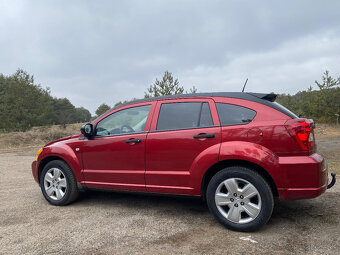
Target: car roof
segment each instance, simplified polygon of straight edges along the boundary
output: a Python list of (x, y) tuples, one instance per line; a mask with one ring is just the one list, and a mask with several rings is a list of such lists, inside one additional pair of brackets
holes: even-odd
[(169, 99), (183, 98), (204, 97), (220, 97), (233, 98), (242, 99), (250, 101), (261, 102), (265, 100), (271, 102), (275, 101), (277, 95), (273, 93), (267, 94), (269, 93), (261, 93), (239, 92), (211, 92), (209, 93), (203, 93), (183, 94), (171, 95), (147, 98), (134, 100), (121, 104), (116, 107), (112, 108), (114, 109), (125, 105), (136, 103), (151, 101), (155, 101)]

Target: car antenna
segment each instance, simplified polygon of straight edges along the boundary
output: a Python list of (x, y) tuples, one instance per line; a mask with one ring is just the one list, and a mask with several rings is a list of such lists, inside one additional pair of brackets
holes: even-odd
[(248, 79), (249, 78), (247, 78), (243, 87), (242, 91), (243, 93), (246, 86)]

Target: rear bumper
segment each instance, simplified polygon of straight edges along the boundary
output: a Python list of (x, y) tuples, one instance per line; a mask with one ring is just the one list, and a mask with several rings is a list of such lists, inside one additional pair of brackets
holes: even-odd
[(321, 155), (316, 153), (310, 156), (286, 157), (279, 157), (280, 168), (285, 176), (285, 183), (280, 184), (283, 185), (278, 188), (280, 199), (285, 200), (301, 199), (312, 198), (316, 197), (322, 194), (327, 189), (328, 179), (327, 174), (328, 164)]
[(322, 186), (318, 188), (294, 188), (280, 189), (279, 191), (280, 199), (283, 200), (289, 200), (304, 199), (313, 198), (319, 196), (323, 193), (324, 193), (327, 187), (326, 183), (325, 185)]
[(36, 160), (32, 162), (32, 173), (35, 180), (39, 185), (38, 167), (38, 160), (37, 162)]

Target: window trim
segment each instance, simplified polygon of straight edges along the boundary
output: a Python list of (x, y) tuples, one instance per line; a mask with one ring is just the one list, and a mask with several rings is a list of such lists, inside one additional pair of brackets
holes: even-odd
[[(158, 110), (158, 113), (157, 120), (155, 120), (155, 128), (154, 130), (150, 130), (150, 132), (154, 133), (155, 132), (174, 131), (181, 130), (188, 130), (193, 129), (206, 128), (220, 126), (214, 124), (214, 120), (211, 107), (210, 105), (210, 101), (208, 100), (201, 100), (197, 99), (197, 100), (172, 100), (169, 102), (163, 101), (158, 103), (160, 103), (160, 104), (157, 110)], [(172, 129), (158, 130), (157, 128), (161, 110), (163, 104), (173, 104), (175, 103), (200, 103), (200, 110), (199, 112), (197, 125), (199, 125), (200, 124), (201, 114), (203, 106), (203, 103), (208, 103), (208, 106), (209, 108), (212, 121), (212, 125), (210, 126), (201, 126), (184, 128)]]
[[(115, 111), (107, 115), (103, 118), (99, 120), (98, 121), (95, 125), (94, 128), (95, 131), (97, 127), (97, 126), (100, 122), (114, 114), (124, 110), (150, 105), (151, 106), (147, 117), (144, 129), (144, 131), (140, 132), (132, 133), (120, 134), (116, 134), (104, 136), (98, 136), (96, 135), (91, 139), (95, 138), (99, 138), (112, 137), (126, 135), (133, 135), (147, 133), (149, 132), (150, 126), (154, 112), (154, 110), (155, 104), (152, 102), (148, 102), (146, 103), (135, 105), (129, 105), (129, 107), (125, 107), (120, 109), (118, 107), (117, 111)], [(147, 128), (148, 121), (150, 121), (149, 123), (149, 127)], [(150, 120), (148, 119), (151, 118)], [(149, 130), (146, 130), (147, 129)]]
[[(246, 125), (250, 124), (254, 120), (257, 115), (257, 111), (248, 107), (247, 107), (240, 105), (229, 103), (215, 102), (217, 114), (220, 122), (220, 125), (221, 127), (226, 126), (231, 126)], [(217, 104), (223, 104), (236, 106), (248, 109), (254, 112), (255, 112), (255, 114), (251, 121), (246, 123), (232, 124), (222, 124), (222, 122), (218, 112), (218, 109)]]
[(141, 131), (143, 132), (134, 133), (118, 134), (109, 135), (105, 136), (98, 136), (96, 135), (92, 137), (92, 139), (95, 138), (97, 139), (98, 138), (114, 137), (115, 137), (127, 135), (135, 135), (147, 133), (150, 131)]
[(190, 130), (195, 129), (200, 129), (213, 128), (220, 127), (220, 125), (214, 125), (212, 126), (205, 126), (201, 127), (185, 128), (175, 129), (159, 130), (151, 130), (147, 132), (149, 133), (163, 132), (174, 131)]
[(212, 113), (209, 102), (202, 102), (201, 105), (199, 114), (198, 127), (200, 127), (201, 123), (202, 112), (204, 104), (204, 103), (208, 103), (207, 104), (209, 108), (210, 116), (213, 124), (214, 126), (214, 121)]

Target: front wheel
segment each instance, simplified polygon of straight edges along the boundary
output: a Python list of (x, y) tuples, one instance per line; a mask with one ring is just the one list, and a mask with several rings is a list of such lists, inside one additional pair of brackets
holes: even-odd
[(55, 160), (46, 164), (46, 166), (44, 167), (40, 176), (40, 186), (43, 194), (46, 200), (50, 203), (54, 205), (66, 205), (70, 203), (75, 200), (78, 196), (79, 190), (78, 191), (76, 180), (71, 169), (64, 161), (59, 160)]
[(242, 231), (255, 231), (265, 224), (270, 219), (273, 209), (274, 201), (271, 189), (263, 177), (256, 172), (250, 169), (242, 167), (229, 167), (215, 174), (208, 185), (207, 192), (207, 202), (210, 210), (217, 220), (231, 230)]

